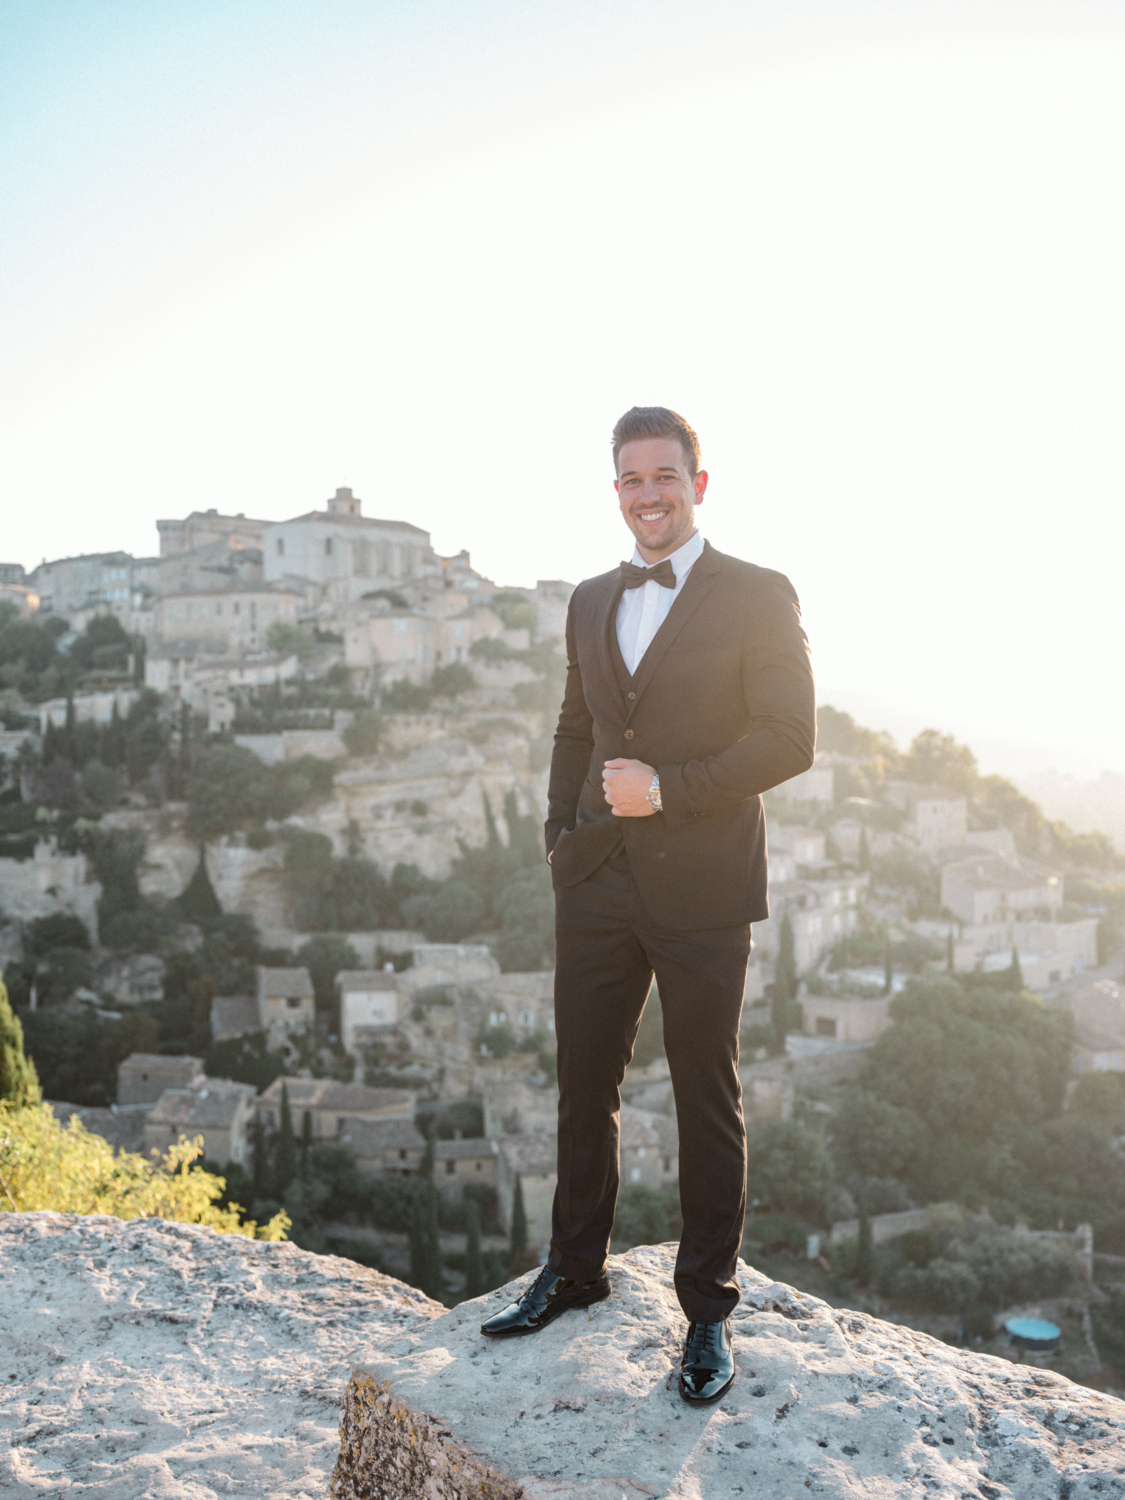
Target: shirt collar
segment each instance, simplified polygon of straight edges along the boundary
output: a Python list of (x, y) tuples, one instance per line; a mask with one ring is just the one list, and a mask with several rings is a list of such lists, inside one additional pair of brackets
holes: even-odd
[[(705, 543), (702, 533), (697, 530), (692, 537), (666, 559), (671, 563), (679, 586), (694, 563), (701, 556)], [(635, 545), (632, 561), (636, 565), (642, 567), (652, 566), (645, 561)]]

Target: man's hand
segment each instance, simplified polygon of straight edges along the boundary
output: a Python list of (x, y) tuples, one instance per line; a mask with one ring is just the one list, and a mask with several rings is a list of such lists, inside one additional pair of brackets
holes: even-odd
[(655, 768), (639, 760), (627, 759), (616, 759), (606, 762), (603, 771), (603, 792), (614, 816), (623, 817), (645, 817), (653, 815), (654, 810), (647, 800), (647, 794), (656, 773)]

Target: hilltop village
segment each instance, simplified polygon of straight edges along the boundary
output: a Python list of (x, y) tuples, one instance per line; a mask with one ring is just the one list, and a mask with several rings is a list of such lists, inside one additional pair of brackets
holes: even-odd
[[(119, 1149), (149, 1154), (201, 1137), (204, 1164), (227, 1179), (227, 1198), (259, 1221), (284, 1208), (297, 1243), (386, 1268), (448, 1302), (479, 1293), (545, 1253), (554, 1180), (553, 915), (541, 828), (571, 583), (504, 588), (474, 570), (468, 551), (443, 558), (418, 526), (364, 516), (360, 498), (341, 488), (317, 509), (280, 523), (206, 510), (158, 523), (159, 555), (102, 554), (0, 566), (0, 969), (48, 1099)], [(867, 1296), (939, 1333), (989, 1340), (1001, 1309), (1050, 1297), (1074, 1307), (1062, 1367), (1084, 1379), (1125, 1366), (1119, 1283), (1125, 1280), (1125, 1021), (1123, 860), (1104, 836), (1071, 834), (945, 734), (927, 730), (907, 750), (825, 705), (815, 766), (768, 796), (771, 918), (756, 927), (743, 1016), (741, 1077), (752, 1148), (747, 1253), (790, 1261), (816, 1292)], [(654, 992), (624, 1084), (619, 1246), (662, 1241), (677, 1233), (677, 1123)]]

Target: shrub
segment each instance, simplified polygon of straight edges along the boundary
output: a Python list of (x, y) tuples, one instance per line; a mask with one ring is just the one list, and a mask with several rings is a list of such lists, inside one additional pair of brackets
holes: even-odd
[(635, 1245), (663, 1243), (678, 1236), (678, 1194), (674, 1191), (634, 1184), (623, 1188), (619, 1194), (612, 1238), (626, 1249)]
[(377, 753), (385, 732), (385, 721), (381, 715), (372, 709), (365, 709), (358, 711), (353, 722), (344, 730), (342, 736), (349, 754), (356, 756), (370, 756)]
[(832, 1175), (831, 1159), (819, 1135), (798, 1121), (773, 1120), (748, 1133), (748, 1168), (747, 1187), (750, 1198), (777, 1209), (819, 1215), (825, 1190)]
[(242, 1221), (237, 1209), (217, 1207), (225, 1185), (222, 1178), (189, 1168), (202, 1153), (202, 1140), (176, 1143), (157, 1166), (139, 1154), (115, 1153), (107, 1141), (86, 1131), (75, 1116), (63, 1127), (45, 1104), (17, 1109), (0, 1101), (0, 1173), (4, 1183), (3, 1202), (17, 1212), (48, 1211), (83, 1214), (105, 1214), (124, 1220), (153, 1216), (213, 1228), (220, 1232), (273, 1241), (285, 1239), (289, 1222), (284, 1214), (276, 1215), (264, 1226)]

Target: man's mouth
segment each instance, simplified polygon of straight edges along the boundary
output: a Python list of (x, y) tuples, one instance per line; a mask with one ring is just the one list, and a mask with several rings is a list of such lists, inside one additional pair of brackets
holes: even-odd
[(653, 511), (640, 511), (635, 513), (641, 524), (648, 526), (657, 525), (666, 520), (670, 512), (666, 510), (655, 510)]

